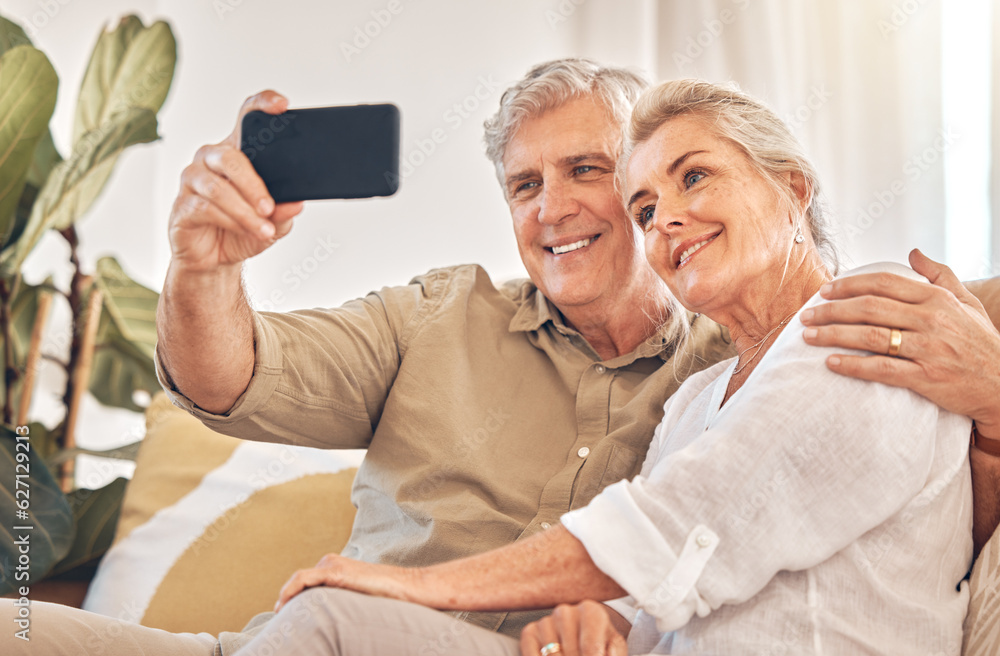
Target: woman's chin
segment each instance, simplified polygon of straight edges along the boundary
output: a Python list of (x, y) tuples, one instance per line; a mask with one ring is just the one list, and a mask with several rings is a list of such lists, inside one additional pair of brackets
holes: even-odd
[(718, 306), (720, 301), (719, 294), (722, 288), (714, 284), (701, 282), (696, 284), (685, 286), (685, 289), (672, 290), (675, 296), (686, 309), (692, 312), (702, 314), (709, 314), (713, 308)]

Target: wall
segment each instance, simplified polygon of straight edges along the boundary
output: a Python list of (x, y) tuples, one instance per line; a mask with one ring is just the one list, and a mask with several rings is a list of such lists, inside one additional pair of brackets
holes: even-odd
[[(308, 204), (291, 236), (246, 266), (246, 280), (258, 308), (279, 310), (334, 305), (384, 285), (404, 283), (429, 268), (467, 262), (481, 263), (498, 279), (523, 275), (502, 194), (481, 146), (481, 123), (496, 108), (503, 88), (537, 62), (577, 52), (598, 55), (618, 65), (642, 65), (643, 51), (629, 33), (596, 41), (589, 49), (579, 45), (580, 24), (593, 9), (571, 1), (445, 2), (429, 0), (369, 0), (346, 2), (223, 0), (157, 2), (153, 0), (6, 0), (0, 12), (25, 26), (36, 45), (48, 54), (62, 80), (53, 126), (57, 146), (67, 153), (76, 96), (90, 50), (102, 25), (134, 11), (145, 21), (168, 19), (179, 42), (179, 59), (173, 87), (160, 116), (163, 140), (125, 153), (104, 194), (80, 226), (82, 260), (89, 269), (101, 254), (114, 253), (131, 275), (152, 288), (160, 288), (169, 258), (166, 225), (180, 175), (200, 145), (221, 140), (232, 128), (244, 97), (269, 87), (288, 95), (293, 107), (387, 101), (400, 106), (403, 118), (402, 156), (413, 165), (394, 198), (366, 201), (322, 201)], [(142, 435), (141, 417), (103, 408), (89, 399), (82, 419), (81, 444), (110, 446), (131, 441)], [(60, 237), (50, 234), (28, 263), (26, 277), (38, 279), (66, 258)], [(57, 415), (56, 394), (37, 394), (31, 414), (53, 420)], [(48, 390), (62, 389), (57, 367), (46, 366), (41, 375)], [(427, 137), (439, 128), (447, 138), (431, 150)], [(637, 17), (650, 10), (649, 2), (634, 5)], [(88, 477), (93, 464), (81, 463), (82, 477)]]
[[(104, 253), (114, 253), (129, 273), (152, 288), (160, 287), (170, 255), (165, 230), (180, 174), (200, 145), (221, 140), (231, 129), (243, 98), (266, 87), (280, 90), (297, 106), (392, 101), (402, 109), (405, 172), (401, 190), (394, 198), (365, 201), (322, 201), (308, 204), (291, 236), (248, 264), (245, 278), (258, 308), (279, 310), (333, 305), (384, 285), (402, 283), (428, 268), (466, 262), (481, 262), (497, 279), (523, 275), (503, 198), (481, 145), (481, 122), (496, 108), (502, 89), (538, 61), (570, 55), (592, 56), (613, 64), (642, 67), (655, 79), (683, 75), (736, 80), (790, 118), (821, 171), (849, 255), (858, 263), (876, 259), (903, 260), (908, 249), (919, 245), (938, 258), (944, 254), (944, 193), (941, 161), (935, 161), (869, 225), (862, 216), (941, 129), (939, 0), (881, 0), (840, 4), (786, 0), (621, 1), (607, 0), (362, 0), (266, 2), (262, 0), (4, 0), (0, 12), (25, 25), (37, 45), (50, 56), (62, 80), (53, 128), (58, 146), (66, 153), (77, 89), (100, 26), (130, 11), (147, 20), (169, 20), (179, 41), (179, 61), (173, 87), (161, 114), (162, 141), (127, 151), (107, 189), (81, 226), (83, 262), (89, 267)], [(142, 435), (141, 419), (87, 403), (81, 442), (108, 445), (131, 441)], [(37, 279), (66, 257), (59, 238), (51, 234), (29, 263), (28, 276)], [(39, 394), (33, 409), (35, 416), (56, 417), (54, 395)], [(43, 371), (49, 389), (61, 389), (56, 369)], [(444, 131), (442, 144), (428, 139), (434, 130)]]

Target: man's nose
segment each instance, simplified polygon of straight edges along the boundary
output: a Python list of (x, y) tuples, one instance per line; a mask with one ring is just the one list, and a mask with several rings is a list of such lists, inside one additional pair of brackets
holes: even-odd
[(540, 200), (538, 219), (541, 223), (555, 225), (567, 218), (578, 214), (580, 210), (579, 204), (569, 188), (563, 183), (557, 182), (544, 185)]

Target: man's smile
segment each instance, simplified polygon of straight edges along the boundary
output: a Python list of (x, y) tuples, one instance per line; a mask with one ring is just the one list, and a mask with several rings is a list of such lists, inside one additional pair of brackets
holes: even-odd
[(557, 256), (575, 252), (587, 247), (596, 241), (601, 236), (598, 234), (592, 236), (566, 243), (542, 247), (546, 250)]

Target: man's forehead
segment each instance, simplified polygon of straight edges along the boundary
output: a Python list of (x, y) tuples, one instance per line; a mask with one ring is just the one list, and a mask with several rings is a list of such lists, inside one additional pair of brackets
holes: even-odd
[(620, 151), (621, 139), (620, 129), (605, 108), (588, 98), (572, 100), (538, 115), (525, 120), (511, 138), (505, 150), (504, 161), (508, 173), (515, 173), (511, 168), (537, 166), (542, 160), (570, 164), (579, 161), (601, 157), (613, 164)]

